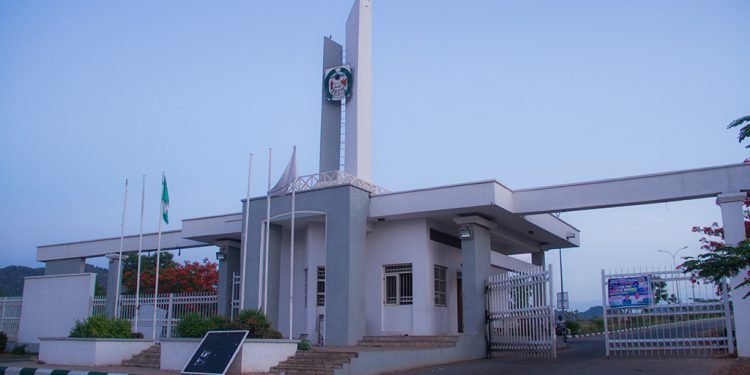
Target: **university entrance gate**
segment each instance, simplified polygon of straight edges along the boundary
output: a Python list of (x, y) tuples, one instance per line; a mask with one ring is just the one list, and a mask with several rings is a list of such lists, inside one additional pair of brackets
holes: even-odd
[(710, 281), (692, 278), (690, 274), (674, 270), (667, 270), (647, 272), (634, 272), (606, 273), (603, 269), (601, 278), (606, 352), (607, 356), (682, 357), (708, 357), (730, 354), (734, 352), (730, 307), (726, 284), (717, 289)]
[(551, 284), (552, 276), (551, 266), (546, 270), (542, 267), (535, 267), (522, 271), (511, 271), (489, 277), (486, 288), (486, 297), (488, 332), (488, 349), (491, 357), (511, 356), (516, 357), (556, 357), (555, 318)]

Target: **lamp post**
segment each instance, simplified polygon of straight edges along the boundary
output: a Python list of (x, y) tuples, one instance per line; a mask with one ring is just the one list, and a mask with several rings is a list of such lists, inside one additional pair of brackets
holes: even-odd
[(673, 269), (676, 269), (676, 257), (679, 252), (688, 248), (688, 246), (685, 246), (672, 252), (664, 250), (657, 250), (657, 252), (662, 252), (668, 254), (672, 257), (673, 261)]

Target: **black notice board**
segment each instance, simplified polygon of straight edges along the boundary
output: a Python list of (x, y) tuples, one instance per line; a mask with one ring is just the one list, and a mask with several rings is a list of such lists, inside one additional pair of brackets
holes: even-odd
[(235, 357), (245, 339), (248, 334), (248, 330), (238, 330), (234, 331), (211, 331), (207, 332), (200, 344), (182, 371), (183, 374), (201, 374), (212, 375), (217, 374), (224, 375)]

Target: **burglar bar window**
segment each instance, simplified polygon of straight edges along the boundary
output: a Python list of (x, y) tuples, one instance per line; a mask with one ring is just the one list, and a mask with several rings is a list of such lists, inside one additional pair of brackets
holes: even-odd
[(446, 306), (447, 299), (446, 294), (447, 289), (446, 286), (446, 282), (447, 268), (439, 265), (434, 265), (434, 293), (435, 305), (440, 306)]
[(390, 265), (384, 266), (384, 271), (385, 275), (384, 280), (385, 284), (384, 287), (385, 295), (384, 302), (388, 305), (411, 305), (413, 301), (412, 264), (401, 264), (399, 265)]
[(317, 270), (317, 306), (325, 306), (325, 267), (318, 267)]

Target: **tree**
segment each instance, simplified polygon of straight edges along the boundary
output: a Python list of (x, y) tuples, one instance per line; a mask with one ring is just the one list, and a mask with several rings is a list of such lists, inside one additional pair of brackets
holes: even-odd
[[(746, 239), (750, 238), (750, 193), (745, 197), (744, 208), (745, 240), (734, 246), (728, 246), (724, 241), (724, 228), (715, 223), (708, 227), (702, 227), (696, 226), (692, 228), (693, 232), (701, 233), (705, 236), (700, 239), (701, 247), (705, 252), (695, 257), (683, 257), (686, 261), (678, 267), (685, 272), (689, 272), (696, 276), (708, 279), (719, 287), (726, 278), (737, 276), (743, 270), (750, 267), (750, 241)], [(750, 136), (750, 114), (732, 121), (726, 128), (730, 129), (745, 124), (739, 131), (738, 142), (742, 142)], [(750, 270), (748, 270), (742, 283), (735, 285), (735, 289), (750, 286)], [(743, 298), (750, 296), (748, 291)], [(746, 164), (750, 159), (745, 159)], [(750, 148), (749, 144), (746, 148)]]
[[(159, 284), (159, 293), (187, 293), (212, 292), (216, 290), (218, 279), (217, 263), (211, 262), (206, 258), (201, 262), (185, 261), (183, 265), (175, 262), (171, 253), (165, 252), (160, 255)], [(155, 289), (155, 274), (156, 254), (148, 256), (141, 256), (140, 294), (153, 294)], [(134, 294), (136, 290), (137, 256), (131, 256), (123, 262), (123, 288), (126, 293)]]
[[(746, 115), (735, 120), (730, 123), (727, 127), (727, 130), (741, 125), (744, 123), (748, 123), (742, 127), (739, 132), (738, 139), (739, 144), (746, 138), (750, 137), (750, 115)], [(750, 148), (750, 145), (747, 145), (746, 148)]]

